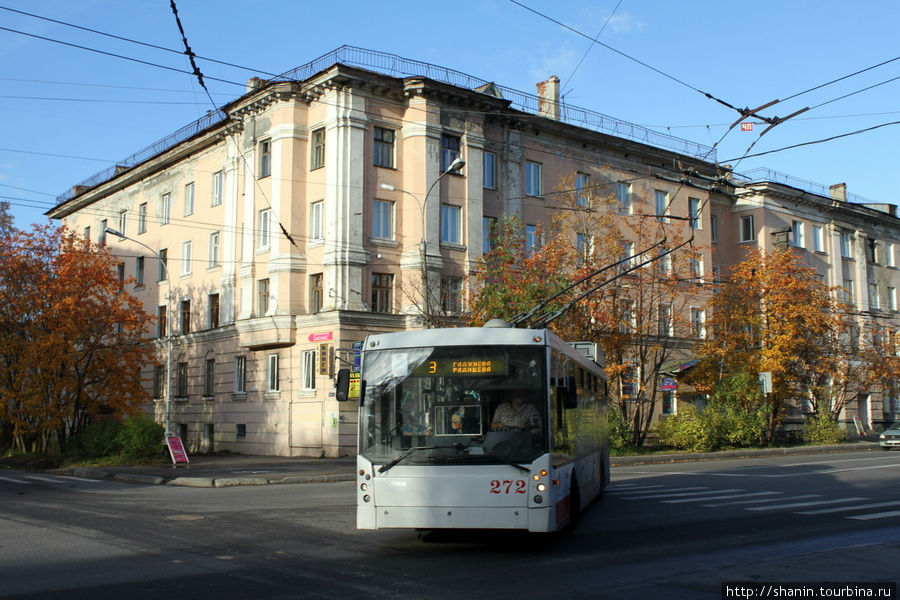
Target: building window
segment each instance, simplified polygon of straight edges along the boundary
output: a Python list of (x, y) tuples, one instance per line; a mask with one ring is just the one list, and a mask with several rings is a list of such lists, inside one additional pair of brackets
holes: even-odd
[(661, 392), (662, 406), (662, 414), (667, 415), (675, 413), (675, 392), (670, 390), (666, 390)]
[(701, 208), (701, 201), (697, 198), (688, 198), (689, 210), (689, 219), (690, 227), (697, 230), (702, 229)]
[(258, 212), (257, 224), (258, 240), (258, 249), (264, 249), (269, 248), (271, 244), (271, 209), (264, 209)]
[(153, 398), (160, 399), (164, 397), (166, 384), (166, 367), (163, 365), (154, 365), (153, 394)]
[(127, 221), (127, 211), (123, 210), (119, 214), (118, 227), (118, 231), (123, 234), (127, 234), (127, 227), (126, 229)]
[(188, 362), (178, 362), (176, 369), (176, 397), (181, 398), (188, 398)]
[(236, 424), (235, 429), (235, 433), (236, 439), (246, 439), (246, 424)]
[(212, 187), (211, 206), (217, 206), (221, 204), (223, 200), (222, 195), (223, 193), (224, 171), (218, 171), (213, 174)]
[(441, 140), (441, 151), (440, 168), (442, 173), (448, 170), (453, 162), (460, 157), (460, 137), (446, 134), (443, 134)]
[(246, 356), (236, 356), (234, 363), (234, 392), (239, 394), (246, 392)]
[(215, 358), (205, 360), (204, 385), (204, 397), (211, 398), (215, 396)]
[(307, 390), (316, 390), (316, 350), (305, 350), (302, 354), (302, 389)]
[(191, 275), (192, 251), (192, 241), (184, 241), (182, 245), (181, 275)]
[(322, 273), (310, 275), (310, 313), (317, 313), (321, 311), (323, 307), (323, 275)]
[(618, 213), (626, 215), (632, 214), (633, 209), (632, 190), (632, 184), (620, 182), (616, 184), (616, 194), (618, 205)]
[(184, 216), (190, 216), (194, 211), (194, 195), (195, 187), (193, 181), (185, 186), (184, 203)]
[(496, 189), (496, 154), (489, 152), (483, 152), (483, 187), (487, 189)]
[(317, 169), (325, 166), (325, 128), (320, 128), (312, 132), (312, 141), (311, 162), (310, 169)]
[(140, 203), (138, 211), (138, 234), (145, 233), (147, 229), (147, 203)]
[(661, 250), (658, 256), (657, 264), (658, 266), (658, 272), (663, 275), (670, 275), (673, 271), (672, 254), (667, 252), (666, 250)]
[[(869, 238), (866, 245), (868, 262), (872, 264), (878, 264), (877, 253), (877, 243), (875, 239)], [(101, 234), (104, 240), (104, 242), (100, 242), (105, 244), (105, 221), (102, 222), (103, 228), (103, 234)]]
[(92, 227), (88, 226), (83, 228), (83, 239), (89, 242), (91, 241), (91, 228)]
[(588, 260), (593, 255), (593, 239), (592, 237), (582, 233), (576, 233), (576, 245), (577, 259), (579, 264), (582, 264)]
[(698, 308), (691, 308), (691, 321), (693, 337), (700, 339), (705, 339), (706, 335), (705, 322), (705, 310)]
[(266, 392), (275, 392), (279, 391), (279, 354), (269, 354), (267, 357), (267, 375)]
[(380, 200), (375, 200), (373, 204), (372, 231), (372, 237), (382, 239), (393, 239), (393, 220), (394, 206), (392, 202)]
[(167, 264), (167, 249), (164, 248), (159, 251), (158, 268), (158, 281), (165, 281), (168, 275)]
[(160, 220), (161, 226), (170, 223), (171, 203), (171, 194), (167, 193), (162, 195), (160, 202)]
[(818, 252), (825, 252), (824, 239), (824, 231), (822, 226), (816, 225), (812, 226), (813, 247), (813, 251)]
[(218, 293), (208, 294), (209, 316), (209, 326), (211, 329), (219, 327), (220, 319), (220, 297)]
[(636, 322), (635, 301), (628, 299), (622, 300), (621, 308), (622, 312), (619, 327), (619, 331), (622, 333), (634, 332), (636, 328)]
[(318, 201), (310, 204), (310, 238), (313, 240), (322, 240), (324, 237), (323, 221), (324, 201)]
[(840, 233), (841, 255), (842, 257), (851, 259), (853, 258), (852, 245), (853, 240), (852, 235), (848, 232), (845, 231)]
[(879, 288), (878, 284), (869, 284), (869, 301), (870, 309), (875, 310), (880, 309)]
[(621, 272), (630, 271), (635, 265), (635, 243), (632, 241), (624, 241), (622, 244), (622, 255), (620, 259), (621, 263), (619, 268)]
[(542, 164), (540, 163), (530, 161), (526, 161), (525, 166), (525, 194), (531, 196), (535, 196), (539, 197), (543, 195), (542, 180)]
[(497, 219), (493, 217), (483, 217), (483, 254), (488, 254), (495, 246), (495, 240), (497, 233)]
[(668, 222), (667, 218), (669, 207), (669, 196), (668, 192), (661, 190), (655, 190), (655, 213), (657, 220), (664, 223)]
[(689, 262), (691, 281), (694, 283), (703, 284), (703, 262), (701, 257), (690, 257)]
[(719, 241), (718, 236), (718, 214), (710, 214), (710, 234), (712, 243), (716, 243)]
[(394, 151), (395, 133), (393, 130), (375, 126), (374, 131), (374, 165), (389, 168), (394, 168)]
[(191, 330), (191, 319), (190, 321), (191, 313), (191, 301), (188, 299), (180, 301), (181, 329), (182, 334), (188, 334)]
[(258, 316), (262, 316), (267, 314), (269, 310), (270, 290), (269, 279), (260, 279), (258, 282), (257, 296), (258, 300)]
[(462, 279), (459, 277), (447, 276), (443, 276), (441, 280), (441, 304), (443, 311), (447, 314), (456, 314), (460, 312), (462, 307)]
[(885, 265), (892, 268), (896, 266), (895, 261), (894, 248), (894, 244), (890, 242), (885, 242)]
[(98, 238), (98, 243), (101, 245), (106, 245), (107, 237), (107, 231), (108, 227), (106, 218), (100, 221), (100, 232)]
[(462, 210), (460, 206), (444, 204), (441, 207), (441, 242), (453, 244), (462, 244), (461, 233), (461, 214)]
[(590, 187), (590, 175), (583, 173), (576, 173), (574, 182), (575, 186), (575, 193), (576, 205), (580, 207), (589, 207), (589, 202), (588, 191)]
[(897, 310), (897, 291), (895, 287), (887, 287), (888, 296), (889, 308), (892, 312)]
[(259, 143), (259, 173), (258, 178), (264, 178), (271, 175), (271, 161), (272, 143), (270, 139), (266, 139)]
[(672, 305), (667, 303), (660, 303), (658, 306), (658, 335), (661, 337), (671, 337), (673, 333), (672, 308)]
[(754, 219), (753, 215), (747, 215), (740, 218), (740, 235), (739, 240), (741, 243), (748, 242), (756, 241), (756, 234), (754, 224)]
[(136, 285), (139, 286), (144, 286), (145, 270), (145, 257), (141, 256), (136, 257), (136, 265), (135, 269)]
[(799, 221), (792, 221), (792, 225), (791, 229), (792, 233), (792, 246), (799, 248), (805, 248), (804, 235), (804, 224)]
[(539, 249), (540, 245), (539, 233), (536, 225), (526, 224), (525, 251), (526, 256), (530, 256)]
[(847, 304), (853, 304), (855, 295), (854, 292), (854, 281), (846, 278), (843, 282), (843, 288), (842, 292), (843, 298), (843, 302)]
[(166, 337), (168, 332), (167, 323), (167, 305), (158, 306), (157, 313), (157, 337), (160, 338)]
[(219, 250), (220, 231), (215, 231), (209, 234), (208, 263), (208, 268), (214, 268), (220, 266)]
[(373, 273), (371, 281), (371, 308), (372, 312), (381, 313), (389, 313), (393, 312), (392, 299), (393, 275), (389, 274)]

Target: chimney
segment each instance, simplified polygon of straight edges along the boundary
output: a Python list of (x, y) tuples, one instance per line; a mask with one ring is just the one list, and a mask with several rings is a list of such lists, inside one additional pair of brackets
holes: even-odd
[(548, 79), (537, 84), (537, 92), (539, 97), (538, 110), (538, 115), (555, 120), (560, 120), (560, 110), (559, 106), (560, 98), (560, 81), (557, 76), (551, 75)]
[(247, 81), (246, 88), (247, 93), (257, 90), (265, 86), (270, 81), (262, 79), (258, 77), (252, 77)]
[(832, 199), (843, 202), (847, 202), (847, 194), (846, 183), (840, 183), (829, 186), (829, 192)]

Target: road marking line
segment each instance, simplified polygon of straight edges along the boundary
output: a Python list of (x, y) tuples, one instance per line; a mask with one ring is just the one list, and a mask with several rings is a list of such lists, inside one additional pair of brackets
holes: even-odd
[(772, 505), (763, 507), (749, 507), (744, 510), (757, 511), (776, 510), (788, 508), (798, 508), (808, 506), (835, 504), (865, 500), (869, 499), (865, 497), (851, 497), (849, 498), (815, 501), (810, 502), (792, 503), (776, 505)]
[(630, 493), (636, 490), (644, 490), (664, 488), (664, 485), (651, 485), (647, 486), (634, 486), (630, 488), (626, 489), (621, 489), (618, 487), (611, 487), (606, 490), (612, 492), (617, 492), (624, 493), (628, 492)]
[(620, 492), (622, 495), (626, 494), (630, 497), (639, 497), (643, 496), (650, 497), (654, 497), (653, 494), (667, 494), (675, 492), (684, 492), (698, 490), (709, 490), (709, 487), (699, 486), (694, 487), (674, 488), (667, 488), (650, 490), (638, 491), (625, 490)]
[[(704, 497), (662, 501), (665, 503), (678, 503), (697, 502), (723, 500), (737, 498), (743, 498), (767, 495), (780, 494), (781, 492), (770, 492), (742, 493), (720, 496), (714, 495)], [(707, 506), (721, 506), (718, 504), (713, 505), (704, 505)], [(724, 503), (721, 505), (728, 504), (732, 504), (730, 503)], [(724, 492), (716, 492), (716, 494), (722, 493)]]
[(900, 516), (900, 511), (888, 511), (890, 512), (874, 513), (863, 515), (850, 516), (846, 518), (857, 520), (868, 520)]
[(31, 482), (10, 478), (0, 476), (0, 480), (21, 484), (27, 485), (31, 485)]
[(826, 514), (844, 511), (860, 510), (865, 509), (900, 505), (900, 501), (891, 501), (887, 502), (881, 502), (850, 506), (835, 507), (824, 509), (798, 512), (797, 514), (810, 515)]
[(720, 494), (745, 491), (740, 489), (715, 490), (711, 490), (707, 488), (700, 491), (676, 493), (668, 493), (645, 496), (626, 496), (622, 499), (649, 499), (672, 498), (677, 498), (693, 496), (704, 495), (707, 497), (711, 494), (715, 495)]
[[(65, 482), (59, 479), (66, 476), (57, 476), (49, 477), (34, 475), (27, 475), (26, 478), (29, 479), (41, 481), (56, 484), (64, 483)], [(82, 481), (82, 479), (78, 478), (70, 478), (78, 481)]]

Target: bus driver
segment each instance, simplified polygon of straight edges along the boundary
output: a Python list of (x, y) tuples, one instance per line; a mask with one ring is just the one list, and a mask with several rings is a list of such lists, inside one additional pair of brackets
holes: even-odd
[(542, 426), (540, 415), (533, 405), (525, 403), (523, 390), (510, 390), (509, 399), (501, 404), (495, 412), (491, 426), (491, 430), (508, 429), (518, 429), (528, 431), (535, 434), (539, 434)]

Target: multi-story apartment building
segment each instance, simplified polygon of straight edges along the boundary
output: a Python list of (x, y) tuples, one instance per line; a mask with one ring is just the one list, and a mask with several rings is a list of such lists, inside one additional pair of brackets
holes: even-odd
[[(468, 277), (488, 248), (487, 230), (498, 219), (516, 215), (524, 225), (527, 244), (555, 213), (573, 208), (558, 191), (568, 186), (578, 207), (584, 189), (614, 195), (622, 219), (638, 214), (651, 215), (654, 225), (692, 236), (691, 278), (709, 281), (739, 259), (748, 243), (770, 247), (770, 232), (794, 228), (794, 239), (833, 283), (856, 282), (851, 290), (863, 312), (892, 315), (896, 304), (894, 249), (899, 232), (896, 216), (766, 180), (746, 182), (737, 194), (722, 178), (711, 149), (561, 103), (555, 77), (538, 84), (538, 95), (527, 94), (445, 69), (347, 46), (271, 81), (251, 79), (245, 94), (207, 117), (74, 187), (48, 214), (78, 232), (110, 245), (136, 283), (133, 291), (159, 319), (153, 336), (159, 359), (142, 372), (159, 421), (168, 423), (192, 451), (229, 450), (252, 454), (335, 456), (355, 451), (357, 402), (339, 402), (334, 395), (333, 372), (354, 362), (354, 349), (370, 333), (422, 327), (424, 314), (452, 320), (464, 305)], [(690, 360), (689, 340), (703, 335), (704, 303), (714, 286), (688, 286), (679, 331), (670, 305), (650, 307), (660, 320), (659, 335), (681, 339), (670, 363), (675, 367)], [(657, 413), (677, 410), (671, 397), (655, 409)], [(886, 404), (870, 400), (868, 413)], [(853, 256), (840, 255), (847, 243)]]

